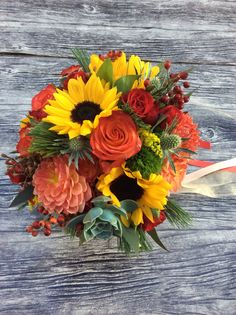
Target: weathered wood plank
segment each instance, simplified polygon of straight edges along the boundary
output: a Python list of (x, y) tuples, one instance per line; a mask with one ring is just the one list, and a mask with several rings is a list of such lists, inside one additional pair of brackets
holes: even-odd
[(13, 3), (3, 0), (0, 9), (0, 26), (2, 30), (0, 34), (1, 45), (0, 52), (5, 53), (19, 53), (56, 56), (66, 56), (70, 54), (69, 48), (77, 45), (88, 48), (92, 51), (99, 49), (108, 50), (112, 48), (124, 49), (128, 52), (137, 53), (152, 60), (159, 60), (160, 56), (164, 58), (171, 57), (174, 61), (189, 63), (210, 63), (215, 64), (220, 63), (235, 64), (236, 57), (235, 32), (235, 6), (229, 1), (209, 1), (205, 0), (197, 3), (193, 0), (160, 2), (146, 1), (139, 2), (132, 0), (126, 2), (116, 1), (115, 7), (113, 1), (100, 1), (92, 2), (87, 0), (77, 3), (70, 0), (64, 1), (60, 4), (54, 0), (47, 3), (39, 1), (34, 1), (34, 5), (29, 1)]

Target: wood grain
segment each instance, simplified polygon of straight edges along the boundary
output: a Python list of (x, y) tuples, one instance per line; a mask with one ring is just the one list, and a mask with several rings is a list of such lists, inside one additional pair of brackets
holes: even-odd
[[(1, 178), (0, 183), (0, 252), (0, 314), (23, 314), (67, 314), (107, 314), (204, 315), (236, 315), (236, 228), (236, 197), (212, 199), (196, 195), (177, 195), (177, 199), (194, 217), (193, 227), (186, 231), (175, 230), (167, 223), (160, 226), (160, 236), (169, 249), (167, 253), (158, 248), (149, 253), (128, 257), (117, 251), (115, 239), (110, 244), (98, 241), (79, 247), (77, 240), (71, 240), (57, 231), (48, 240), (41, 236), (34, 239), (23, 231), (33, 219), (25, 210), (22, 215), (13, 209), (8, 209), (8, 205), (17, 190), (4, 175), (5, 168), (2, 159), (0, 165)], [(109, 1), (35, 0), (11, 1), (1, 0), (0, 13), (0, 90), (0, 105), (1, 151), (8, 152), (12, 150), (16, 141), (19, 122), (29, 107), (32, 96), (50, 82), (57, 83), (60, 70), (72, 63), (70, 48), (76, 46), (100, 52), (113, 48), (125, 49), (126, 53), (138, 53), (145, 59), (153, 61), (170, 58), (176, 63), (176, 69), (194, 67), (190, 77), (194, 95), (186, 108), (199, 124), (203, 138), (214, 143), (211, 152), (202, 149), (197, 157), (208, 160), (216, 161), (236, 157), (236, 123), (235, 90), (236, 70), (235, 19), (236, 7), (234, 1), (181, 0)]]

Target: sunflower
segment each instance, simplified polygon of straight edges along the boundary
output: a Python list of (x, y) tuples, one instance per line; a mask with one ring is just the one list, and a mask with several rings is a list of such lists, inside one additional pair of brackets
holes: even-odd
[(80, 135), (85, 136), (91, 133), (92, 130), (97, 127), (100, 117), (104, 117), (111, 116), (112, 110), (119, 109), (116, 107), (119, 97), (116, 87), (109, 89), (108, 83), (104, 86), (99, 78), (93, 73), (90, 78), (85, 84), (81, 77), (75, 79), (70, 79), (68, 83), (68, 91), (57, 89), (57, 92), (53, 94), (55, 99), (48, 101), (50, 105), (46, 105), (44, 110), (48, 115), (43, 121), (51, 123), (56, 126), (49, 128), (59, 134), (68, 134), (70, 139)]
[[(113, 72), (113, 80), (115, 81), (123, 76), (130, 75), (141, 75), (141, 79), (139, 81), (135, 81), (133, 88), (137, 87), (144, 88), (144, 80), (147, 78), (153, 79), (159, 72), (159, 67), (157, 66), (152, 67), (151, 63), (142, 61), (139, 57), (135, 55), (131, 55), (128, 61), (124, 52), (121, 52), (121, 55), (112, 60)], [(97, 54), (92, 54), (90, 58), (90, 63), (89, 67), (91, 72), (95, 72), (96, 73), (104, 61)]]
[(129, 220), (127, 220), (123, 217), (121, 217), (123, 223), (127, 226), (129, 226), (131, 220), (136, 225), (143, 223), (143, 214), (152, 222), (154, 221), (152, 209), (163, 210), (163, 209), (167, 202), (167, 196), (171, 186), (167, 181), (165, 181), (161, 175), (151, 174), (148, 180), (143, 179), (139, 171), (131, 172), (128, 168), (120, 167), (111, 169), (110, 173), (101, 175), (97, 184), (97, 189), (103, 193), (103, 195), (111, 197), (112, 200), (115, 205), (120, 206), (120, 201), (130, 199), (137, 202), (138, 208), (129, 216)]

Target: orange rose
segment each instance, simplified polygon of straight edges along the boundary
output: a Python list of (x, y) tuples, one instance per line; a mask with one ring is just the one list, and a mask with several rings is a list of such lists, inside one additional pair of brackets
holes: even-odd
[(108, 172), (111, 168), (116, 167), (120, 165), (127, 159), (139, 152), (141, 148), (141, 141), (138, 135), (136, 125), (128, 114), (118, 110), (119, 111), (113, 111), (112, 115), (108, 117), (104, 117), (100, 118), (98, 127), (94, 129), (93, 133), (91, 134), (90, 143), (94, 154), (100, 159), (100, 163), (102, 168), (104, 172)]
[(56, 91), (56, 88), (51, 84), (49, 84), (37, 94), (32, 98), (32, 110), (28, 113), (37, 120), (39, 121), (43, 120), (41, 119), (47, 116), (47, 115), (43, 110), (45, 106), (48, 102), (48, 100), (53, 99), (53, 93), (57, 92)]
[(53, 98), (53, 93), (57, 92), (56, 91), (55, 87), (51, 84), (50, 84), (43, 89), (37, 94), (32, 98), (32, 110), (35, 111), (42, 109), (43, 109), (46, 104), (47, 104), (48, 100)]

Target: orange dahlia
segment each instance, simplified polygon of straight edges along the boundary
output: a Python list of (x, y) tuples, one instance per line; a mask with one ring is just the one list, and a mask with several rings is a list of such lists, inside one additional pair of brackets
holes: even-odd
[(34, 194), (37, 195), (39, 200), (48, 211), (61, 213), (61, 212), (74, 214), (78, 212), (83, 212), (86, 203), (92, 196), (90, 187), (86, 181), (85, 177), (79, 175), (73, 163), (69, 166), (68, 163), (68, 158), (65, 156), (58, 156), (53, 158), (42, 160), (33, 177)]

